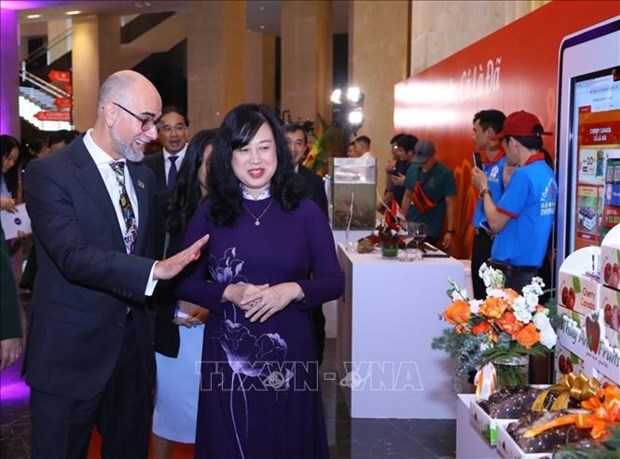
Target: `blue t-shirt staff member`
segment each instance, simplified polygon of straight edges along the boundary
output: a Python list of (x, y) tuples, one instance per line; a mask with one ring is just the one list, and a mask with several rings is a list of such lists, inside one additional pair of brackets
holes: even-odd
[(505, 152), (509, 163), (519, 165), (512, 175), (501, 198), (494, 197), (488, 186), (488, 178), (482, 170), (473, 168), (473, 182), (483, 203), (485, 215), (490, 228), (496, 235), (493, 241), (490, 264), (503, 272), (506, 278), (506, 286), (519, 291), (536, 276), (544, 258), (556, 211), (557, 185), (553, 170), (546, 164), (542, 148), (542, 135), (548, 135), (535, 115), (522, 111), (510, 114), (505, 120), (502, 132), (497, 137), (502, 139), (501, 145)]
[[(506, 166), (506, 156), (500, 145), (501, 140), (496, 137), (502, 130), (506, 115), (499, 110), (491, 109), (478, 111), (473, 117), (472, 130), (472, 138), (475, 151), (479, 153), (482, 164), (478, 165), (487, 176), (487, 185), (494, 200), (498, 201), (504, 191), (505, 184), (508, 180), (508, 173), (515, 168)], [(471, 260), (472, 281), (474, 298), (482, 300), (486, 297), (486, 288), (483, 281), (478, 274), (480, 267), (490, 258), (494, 234), (490, 229), (485, 214), (482, 200), (478, 200), (472, 220), (474, 231)]]

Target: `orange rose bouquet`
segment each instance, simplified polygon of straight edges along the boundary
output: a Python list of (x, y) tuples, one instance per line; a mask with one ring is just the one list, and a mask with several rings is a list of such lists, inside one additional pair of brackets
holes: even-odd
[[(443, 331), (442, 335), (433, 340), (431, 348), (445, 350), (458, 361), (454, 384), (455, 391), (460, 392), (463, 376), (474, 370), (478, 371), (476, 378), (477, 392), (482, 391), (482, 396), (494, 391), (499, 375), (497, 362), (508, 363), (507, 368), (512, 367), (512, 361), (525, 360), (531, 355), (541, 355), (552, 351), (557, 341), (557, 336), (551, 323), (549, 309), (539, 304), (539, 296), (543, 294), (544, 283), (539, 277), (533, 278), (530, 284), (526, 285), (520, 294), (512, 289), (504, 288), (504, 277), (501, 272), (483, 264), (479, 273), (487, 288), (487, 298), (483, 300), (470, 300), (466, 291), (451, 279), (448, 294), (452, 301), (440, 317), (453, 326)], [(519, 380), (518, 375), (507, 374), (505, 385), (514, 385), (528, 382)]]

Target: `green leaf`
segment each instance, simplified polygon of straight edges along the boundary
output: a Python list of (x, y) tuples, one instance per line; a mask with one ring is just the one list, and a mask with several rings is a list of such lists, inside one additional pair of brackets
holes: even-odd
[(580, 279), (578, 276), (572, 276), (573, 286), (574, 289), (576, 294), (581, 292)]

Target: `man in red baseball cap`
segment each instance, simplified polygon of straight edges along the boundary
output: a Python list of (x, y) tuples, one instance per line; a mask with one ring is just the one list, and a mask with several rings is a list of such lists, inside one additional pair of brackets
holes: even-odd
[(511, 113), (505, 120), (502, 131), (497, 135), (506, 154), (509, 164), (517, 165), (503, 194), (500, 198), (492, 196), (488, 186), (488, 178), (482, 170), (473, 168), (473, 184), (479, 191), (487, 221), (492, 231), (497, 234), (492, 244), (490, 264), (503, 272), (506, 278), (506, 286), (519, 291), (531, 281), (532, 277), (537, 276), (547, 250), (548, 242), (555, 216), (557, 195), (557, 185), (554, 172), (545, 161), (545, 157), (541, 150), (543, 145), (542, 136), (551, 134), (544, 131), (543, 127), (536, 115), (523, 111)]
[(511, 114), (505, 119), (502, 131), (495, 136), (498, 139), (502, 139), (507, 136), (516, 137), (538, 137), (542, 135), (552, 135), (552, 133), (544, 131), (543, 127), (538, 118), (534, 115), (522, 110)]

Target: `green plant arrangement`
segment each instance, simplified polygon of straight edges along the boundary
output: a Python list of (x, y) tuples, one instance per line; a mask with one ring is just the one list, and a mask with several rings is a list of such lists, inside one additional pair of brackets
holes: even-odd
[(342, 128), (336, 125), (330, 125), (319, 115), (317, 115), (320, 125), (318, 133), (311, 147), (310, 151), (304, 160), (304, 165), (323, 177), (328, 171), (330, 158), (343, 156), (346, 151), (346, 146), (348, 142), (347, 132)]
[(478, 371), (476, 377), (477, 393), (481, 390), (487, 395), (500, 386), (527, 383), (527, 374), (523, 374), (521, 362), (529, 360), (529, 356), (543, 355), (552, 351), (558, 339), (550, 319), (550, 310), (538, 303), (544, 284), (539, 277), (533, 278), (530, 284), (524, 287), (521, 294), (504, 286), (505, 278), (501, 272), (483, 264), (479, 273), (487, 288), (487, 298), (483, 300), (470, 300), (465, 290), (461, 289), (457, 283), (450, 279), (450, 287), (447, 293), (452, 302), (440, 317), (452, 325), (432, 341), (432, 348), (446, 351), (451, 357), (457, 360), (457, 366), (454, 382), (454, 391), (461, 392), (463, 376), (474, 370)]

